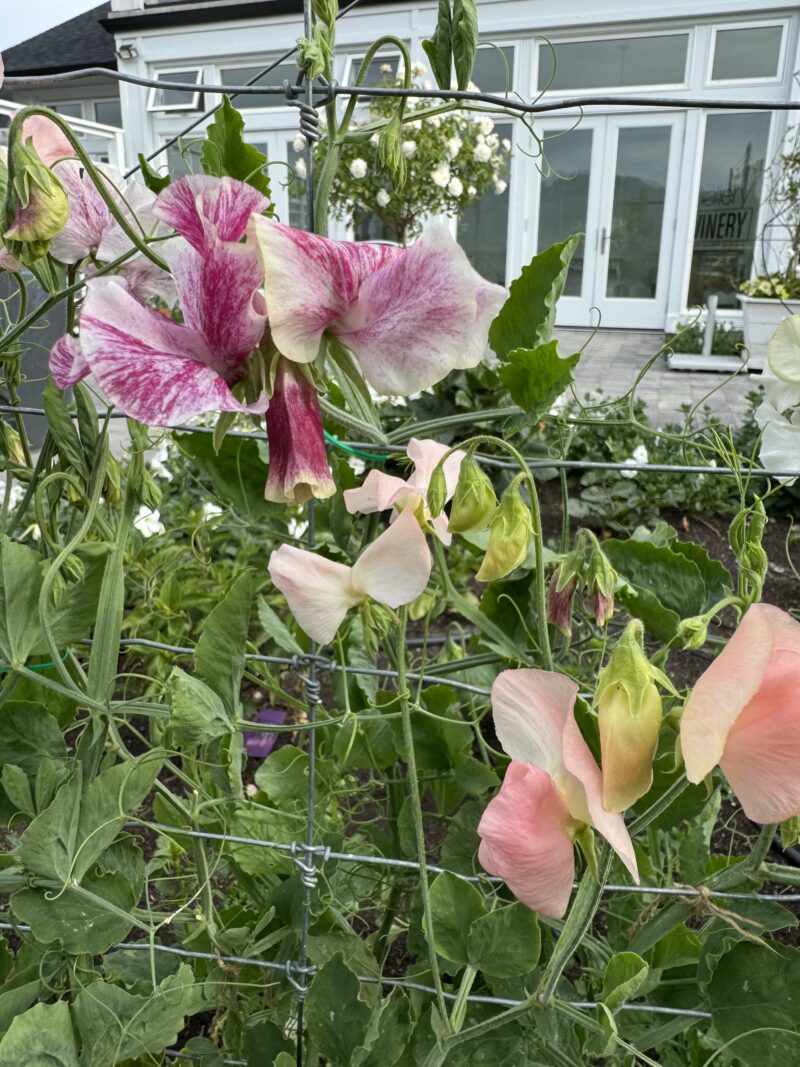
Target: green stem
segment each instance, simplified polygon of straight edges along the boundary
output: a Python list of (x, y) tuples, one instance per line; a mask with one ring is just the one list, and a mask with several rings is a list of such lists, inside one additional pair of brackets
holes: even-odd
[(478, 972), (478, 967), (473, 965), (467, 965), (464, 970), (456, 999), (453, 1006), (450, 1018), (450, 1023), (453, 1033), (458, 1033), (462, 1028), (468, 1004), (467, 998), (471, 990)]
[(429, 436), (440, 431), (463, 425), (474, 425), (480, 422), (494, 421), (507, 418), (513, 415), (519, 415), (521, 411), (519, 407), (513, 406), (476, 412), (472, 411), (421, 422), (416, 421), (405, 424), (396, 430), (389, 432), (386, 436), (389, 443), (401, 444), (407, 442), (412, 436)]
[(689, 786), (689, 781), (685, 776), (681, 776), (643, 813), (628, 825), (628, 832), (633, 836), (645, 829), (661, 815)]
[(419, 885), (422, 899), (424, 928), (428, 949), (429, 961), (440, 1013), (443, 1020), (447, 1020), (448, 1016), (434, 942), (434, 930), (429, 888), (426, 849), (420, 792), (414, 746), (411, 713), (406, 680), (406, 645), (407, 605), (398, 610), (400, 622), (397, 644), (397, 687), (401, 714), (405, 757), (408, 773), (419, 875)]

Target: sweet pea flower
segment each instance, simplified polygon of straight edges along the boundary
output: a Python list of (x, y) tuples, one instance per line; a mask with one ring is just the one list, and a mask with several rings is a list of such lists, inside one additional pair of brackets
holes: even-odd
[(149, 508), (145, 505), (141, 505), (136, 516), (133, 521), (134, 526), (144, 537), (148, 538), (154, 535), (165, 533), (165, 527), (160, 518), (160, 512)]
[(286, 544), (272, 552), (268, 567), (273, 582), (284, 595), (299, 625), (312, 640), (324, 645), (332, 640), (350, 608), (370, 598), (393, 609), (413, 601), (426, 587), (430, 574), (432, 562), (425, 536), (411, 511), (406, 511), (366, 549), (352, 567)]
[(320, 407), (317, 392), (304, 367), (280, 356), (276, 370), (274, 388), (266, 416), (269, 451), (269, 469), (264, 498), (273, 502), (298, 504), (313, 498), (324, 499), (333, 495), (336, 489), (327, 460)]
[(298, 363), (311, 363), (318, 357), (326, 330), (352, 352), (366, 380), (381, 395), (408, 395), (437, 383), (453, 369), (477, 366), (486, 350), (489, 325), (505, 299), (506, 289), (481, 279), (444, 225), (432, 227), (408, 249), (366, 242), (338, 242), (259, 216), (255, 216), (253, 226), (264, 259), (266, 300), (271, 333), (276, 346), (286, 358)]
[(127, 281), (118, 277), (89, 279), (80, 319), (80, 336), (60, 338), (51, 352), (50, 369), (57, 386), (67, 388), (91, 372), (110, 401), (137, 420), (154, 426), (183, 421), (206, 411), (264, 411), (266, 399), (248, 407), (236, 398), (230, 388), (243, 377), (246, 361), (264, 333), (266, 314), (260, 288), (264, 276), (254, 243), (240, 244), (252, 213), (264, 210), (268, 202), (257, 190), (234, 179), (197, 175), (175, 181), (156, 198), (155, 214), (184, 237), (161, 249), (173, 276), (184, 320), (180, 324), (137, 299)]
[(680, 736), (688, 781), (701, 782), (718, 763), (749, 819), (762, 823), (781, 822), (800, 813), (800, 777), (797, 772), (800, 750), (800, 624), (784, 611), (769, 604), (755, 604), (748, 609), (735, 633), (721, 653), (699, 678), (687, 701), (681, 721)]
[[(346, 509), (351, 514), (358, 513), (367, 514), (394, 509), (391, 522), (402, 512), (408, 510), (416, 514), (421, 511), (422, 517), (432, 528), (443, 544), (450, 545), (452, 538), (448, 530), (447, 516), (442, 512), (435, 519), (431, 519), (427, 506), (427, 496), (431, 475), (443, 455), (448, 451), (448, 447), (430, 439), (424, 440), (412, 438), (407, 446), (407, 454), (414, 464), (414, 471), (407, 480), (386, 473), (375, 468), (371, 469), (361, 487), (345, 490), (343, 494)], [(465, 453), (458, 449), (442, 464), (446, 488), (446, 504), (454, 494)]]
[[(800, 385), (780, 380), (771, 373), (767, 366), (762, 373), (761, 380), (764, 387), (765, 399), (755, 411), (756, 422), (762, 430), (759, 457), (764, 467), (769, 470), (788, 471), (796, 470), (800, 476)], [(791, 475), (778, 476), (777, 480), (785, 483), (795, 481)]]
[(639, 879), (633, 846), (621, 815), (607, 812), (602, 805), (602, 774), (579, 729), (573, 713), (578, 686), (563, 674), (533, 669), (514, 669), (501, 672), (492, 686), (492, 711), (497, 737), (511, 760), (499, 793), (488, 803), (477, 830), (481, 840), (478, 858), (486, 871), (503, 879), (517, 898), (533, 910), (551, 919), (561, 918), (567, 910), (575, 873), (573, 841), (587, 826), (596, 829), (612, 846), (638, 885)]

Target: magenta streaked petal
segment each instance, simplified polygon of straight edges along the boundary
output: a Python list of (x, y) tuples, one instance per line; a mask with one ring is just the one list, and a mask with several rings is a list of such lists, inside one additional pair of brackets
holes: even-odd
[(279, 350), (294, 362), (312, 362), (317, 356), (323, 332), (344, 316), (357, 296), (363, 279), (386, 262), (403, 256), (403, 250), (373, 244), (335, 241), (281, 224), (265, 217), (254, 217), (253, 224), (264, 262), (267, 307), (272, 335)]
[(476, 300), (476, 313), (475, 326), (470, 343), (461, 360), (455, 363), (454, 367), (459, 369), (476, 367), (485, 356), (488, 344), (488, 333), (491, 324), (508, 297), (508, 292), (503, 286), (489, 283), (473, 270), (473, 278)]
[[(81, 163), (75, 160), (64, 160), (55, 166), (54, 173), (63, 186), (69, 200), (69, 216), (65, 228), (51, 240), (50, 251), (54, 258), (62, 263), (73, 264), (91, 254), (97, 253), (106, 232), (113, 222), (113, 217), (93, 181), (87, 175)], [(116, 183), (117, 174), (107, 173), (109, 188), (115, 195), (118, 191)], [(101, 173), (106, 169), (100, 166)]]
[(210, 236), (224, 241), (237, 242), (244, 236), (251, 214), (263, 212), (269, 205), (267, 198), (253, 187), (231, 177), (216, 177), (209, 175), (194, 175), (181, 178), (171, 184), (157, 196), (155, 211), (159, 218), (180, 233), (200, 252)]
[[(137, 234), (151, 236), (159, 232), (165, 235), (169, 230), (160, 223), (154, 212), (155, 194), (140, 181), (134, 180), (125, 186), (118, 204), (120, 211)], [(112, 218), (111, 222), (103, 237), (97, 252), (97, 258), (104, 262), (111, 262), (132, 249), (132, 243), (116, 219)], [(161, 254), (164, 244), (159, 244), (156, 250)]]
[(274, 390), (267, 413), (267, 428), (269, 448), (269, 471), (265, 494), (267, 500), (282, 503), (301, 503), (313, 498), (322, 499), (332, 496), (336, 490), (327, 459), (319, 401), (316, 390), (300, 369), (284, 359), (280, 359), (276, 373)]
[(90, 369), (83, 355), (80, 339), (69, 334), (65, 334), (55, 342), (51, 351), (49, 362), (50, 372), (57, 386), (61, 389), (67, 389), (85, 377), (90, 373)]

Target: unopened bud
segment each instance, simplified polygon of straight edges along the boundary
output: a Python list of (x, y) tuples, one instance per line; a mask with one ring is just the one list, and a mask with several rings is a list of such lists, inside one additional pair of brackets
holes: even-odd
[(532, 522), (530, 510), (520, 494), (519, 485), (522, 476), (517, 476), (503, 495), (500, 504), (491, 522), (486, 555), (476, 576), (477, 580), (487, 582), (498, 580), (509, 574), (526, 558), (532, 535)]
[(3, 237), (7, 252), (27, 265), (31, 265), (47, 253), (51, 239), (62, 231), (67, 222), (69, 214), (68, 200), (62, 185), (40, 158), (30, 138), (26, 143), (18, 141), (10, 148), (8, 178), (5, 206), (5, 230)]
[(571, 636), (571, 625), (572, 603), (577, 583), (577, 577), (573, 574), (568, 576), (562, 585), (563, 578), (561, 568), (554, 573), (549, 587), (547, 621), (556, 626), (559, 631), (567, 637)]
[(681, 647), (685, 649), (697, 649), (703, 646), (707, 640), (708, 618), (703, 616), (697, 616), (682, 620), (677, 627), (677, 637)]
[(650, 790), (653, 778), (652, 766), (662, 720), (662, 700), (654, 681), (661, 674), (648, 662), (643, 649), (643, 629), (640, 621), (634, 620), (626, 628), (616, 646), (609, 662), (600, 673), (595, 701), (598, 714), (603, 776), (603, 807), (610, 812), (621, 812), (632, 805)]
[(434, 469), (429, 482), (426, 494), (426, 502), (431, 518), (436, 518), (441, 514), (447, 499), (447, 487), (444, 472), (444, 465), (441, 461)]
[(451, 533), (463, 534), (481, 532), (486, 529), (497, 508), (497, 501), (492, 483), (484, 471), (480, 468), (470, 454), (462, 462), (451, 508), (448, 529)]
[(399, 190), (403, 188), (406, 180), (406, 160), (402, 150), (402, 125), (399, 111), (389, 121), (379, 135), (378, 150), (378, 158), (381, 164), (391, 173), (395, 189)]

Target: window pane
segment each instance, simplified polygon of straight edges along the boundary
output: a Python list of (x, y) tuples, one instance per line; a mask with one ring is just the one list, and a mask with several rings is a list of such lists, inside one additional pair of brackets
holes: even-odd
[(684, 83), (689, 34), (677, 34), (662, 36), (625, 38), (565, 43), (540, 44), (538, 49), (539, 65), (538, 86), (540, 90), (547, 88), (554, 90), (601, 88), (621, 88), (630, 86)]
[(71, 103), (65, 102), (48, 105), (53, 111), (67, 117), (82, 118), (82, 106), (80, 102)]
[(777, 74), (781, 43), (782, 26), (772, 26), (725, 30), (718, 31), (716, 35), (712, 73), (712, 80), (728, 80), (767, 77), (773, 77)]
[[(589, 184), (593, 132), (589, 128), (555, 132), (547, 137), (544, 150), (549, 169), (544, 166), (541, 181), (540, 205), (537, 248), (540, 252), (565, 238), (568, 234), (586, 231)], [(570, 296), (581, 296), (585, 242), (581, 241), (569, 267), (564, 294)]]
[[(506, 280), (506, 264), (509, 200), (509, 189), (499, 194), (492, 190), (467, 205), (457, 227), (458, 239), (475, 269), (489, 281), (504, 284)], [(511, 138), (513, 134), (512, 124), (496, 124), (495, 130), (501, 138)]]
[(473, 70), (472, 80), (483, 92), (504, 93), (513, 86), (513, 66), (514, 52), (512, 47), (497, 48), (493, 47), (480, 47), (477, 52)]
[[(167, 156), (169, 167), (169, 171), (173, 179), (187, 175), (202, 172), (200, 161), (204, 137), (189, 141), (183, 141), (169, 147), (167, 151)], [(154, 163), (157, 169), (160, 161), (158, 156)]]
[(611, 298), (652, 299), (656, 296), (671, 130), (668, 126), (620, 128), (618, 135), (616, 169), (606, 288), (606, 295)]
[[(237, 109), (272, 108), (286, 106), (285, 98), (281, 95), (275, 94), (244, 94), (237, 97), (234, 102)], [(221, 84), (226, 85), (243, 85), (258, 75), (269, 63), (265, 63), (258, 66), (227, 68), (220, 70)], [(268, 85), (281, 85), (286, 78), (293, 84), (296, 80), (297, 72), (297, 66), (287, 62), (280, 64), (259, 80)]]
[[(162, 89), (156, 89), (154, 96), (153, 108), (170, 107), (181, 107), (187, 110), (197, 108), (197, 95), (184, 90)], [(157, 80), (180, 82), (186, 84), (197, 82), (200, 74), (199, 69), (175, 72), (165, 71), (157, 74)]]
[(707, 119), (688, 298), (688, 305), (703, 304), (710, 294), (717, 294), (721, 307), (737, 307), (735, 294), (738, 283), (750, 276), (765, 164), (770, 118), (768, 113), (710, 114)]
[[(397, 78), (400, 61), (399, 55), (379, 55), (371, 61), (366, 76), (361, 84), (365, 87), (379, 87), (387, 80), (393, 80)], [(353, 56), (350, 69), (349, 83), (354, 84), (364, 56)]]
[(117, 127), (121, 127), (122, 123), (121, 112), (121, 105), (119, 100), (112, 100), (108, 101), (97, 101), (94, 106), (95, 116), (95, 120), (100, 123)]

